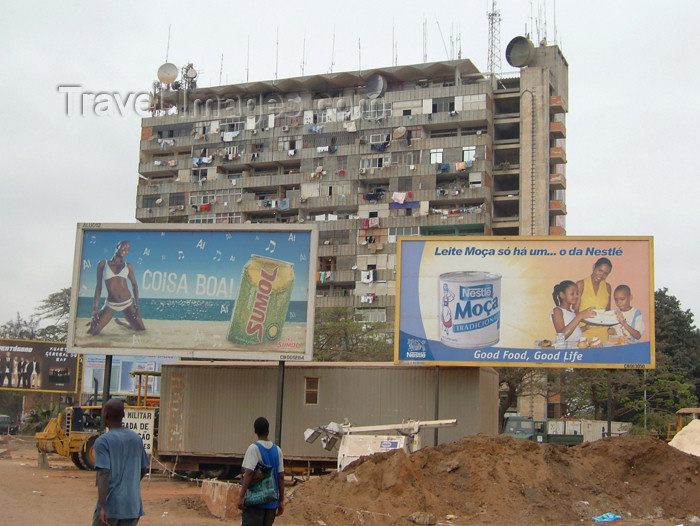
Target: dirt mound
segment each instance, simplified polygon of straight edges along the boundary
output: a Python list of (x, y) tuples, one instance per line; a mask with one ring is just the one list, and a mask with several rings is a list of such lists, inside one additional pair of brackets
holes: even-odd
[(684, 452), (700, 457), (700, 420), (693, 420), (687, 425), (671, 440), (670, 445)]
[(284, 524), (326, 524), (336, 526), (370, 524), (388, 525), (409, 524), (411, 520), (419, 524), (531, 524), (577, 524), (607, 512), (613, 512), (628, 520), (679, 519), (700, 515), (700, 459), (682, 452), (659, 440), (647, 437), (613, 437), (571, 448), (529, 442), (509, 437), (490, 437), (476, 436), (436, 447), (427, 447), (411, 455), (395, 451), (361, 459), (341, 472), (315, 479), (291, 489), (288, 494), (290, 500), (284, 515)]

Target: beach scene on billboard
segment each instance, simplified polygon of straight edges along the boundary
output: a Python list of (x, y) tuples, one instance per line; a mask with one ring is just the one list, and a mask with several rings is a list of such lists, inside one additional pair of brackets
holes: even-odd
[(400, 239), (399, 298), (394, 361), (530, 367), (543, 366), (635, 368), (654, 368), (652, 238), (496, 238), (432, 237)]
[(66, 343), (25, 340), (0, 339), (0, 389), (7, 390), (22, 390), (52, 392), (76, 392), (78, 365), (78, 356), (66, 353)]
[(307, 345), (311, 232), (307, 230), (205, 230), (83, 229), (79, 233), (76, 261), (78, 298), (69, 343), (83, 352), (97, 354), (160, 354), (186, 356), (231, 356), (237, 353), (253, 353), (257, 356), (285, 354), (292, 359), (303, 359)]

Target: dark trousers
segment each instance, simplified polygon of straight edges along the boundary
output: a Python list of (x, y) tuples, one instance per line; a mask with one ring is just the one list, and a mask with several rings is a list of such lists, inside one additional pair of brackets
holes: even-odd
[(242, 511), (242, 521), (241, 526), (272, 526), (276, 516), (277, 509), (268, 509), (253, 507), (248, 507)]

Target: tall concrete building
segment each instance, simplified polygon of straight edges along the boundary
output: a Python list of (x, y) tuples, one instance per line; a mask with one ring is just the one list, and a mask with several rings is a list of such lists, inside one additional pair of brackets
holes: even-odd
[(143, 223), (277, 223), (318, 222), (320, 231), (316, 307), (353, 307), (357, 321), (394, 321), (398, 236), (465, 235), (565, 235), (565, 118), (568, 96), (568, 64), (557, 46), (534, 47), (523, 38), (508, 50), (515, 58), (510, 64), (521, 66), (519, 74), (497, 77), (479, 72), (470, 60), (456, 60), (203, 88), (196, 87), (196, 70), (183, 67), (181, 82), (173, 82), (177, 70), (165, 72), (167, 86), (154, 97), (153, 116), (142, 120), (136, 218)]

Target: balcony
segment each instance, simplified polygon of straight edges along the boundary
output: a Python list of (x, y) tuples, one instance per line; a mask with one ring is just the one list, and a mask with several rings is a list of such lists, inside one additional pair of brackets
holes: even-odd
[(563, 200), (550, 200), (550, 204), (549, 209), (551, 215), (566, 215), (566, 206)]
[(564, 174), (558, 173), (551, 173), (549, 183), (550, 181), (550, 190), (562, 190), (566, 189), (566, 178)]
[(560, 147), (551, 147), (550, 150), (550, 163), (559, 164), (563, 164), (567, 162), (565, 149)]
[(562, 139), (566, 137), (566, 129), (563, 122), (553, 121), (549, 125), (550, 137), (556, 139)]
[(550, 112), (555, 114), (558, 113), (568, 113), (568, 105), (562, 96), (550, 96)]
[(549, 229), (549, 235), (554, 236), (564, 236), (566, 235), (566, 231), (564, 227), (560, 226), (550, 226)]

